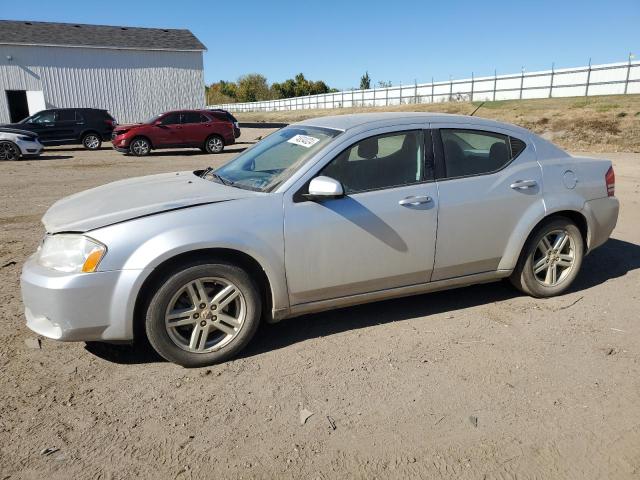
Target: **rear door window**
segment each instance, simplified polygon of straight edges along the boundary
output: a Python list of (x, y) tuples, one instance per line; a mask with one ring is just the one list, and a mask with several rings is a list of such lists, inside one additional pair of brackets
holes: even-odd
[(446, 172), (446, 178), (452, 178), (486, 174), (495, 172), (503, 168), (525, 148), (526, 144), (520, 140), (498, 133), (485, 131), (465, 129), (440, 129)]
[(183, 112), (182, 115), (182, 123), (185, 124), (197, 123), (201, 123), (201, 114), (198, 112)]
[(76, 111), (72, 109), (64, 109), (62, 110), (58, 110), (56, 113), (56, 121), (61, 122), (72, 122), (76, 120)]

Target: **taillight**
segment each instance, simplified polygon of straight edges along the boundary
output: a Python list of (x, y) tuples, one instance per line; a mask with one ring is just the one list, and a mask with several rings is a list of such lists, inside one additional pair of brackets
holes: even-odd
[(606, 184), (608, 196), (611, 197), (615, 195), (615, 175), (613, 167), (610, 167), (607, 171), (605, 177)]

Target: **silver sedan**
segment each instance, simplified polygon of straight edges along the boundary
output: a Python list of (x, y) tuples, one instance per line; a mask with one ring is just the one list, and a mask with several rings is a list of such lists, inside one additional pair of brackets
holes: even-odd
[(145, 336), (160, 355), (183, 366), (204, 366), (230, 358), (247, 345), (260, 323), (351, 305), (508, 278), (518, 289), (537, 298), (562, 294), (578, 275), (584, 255), (605, 242), (616, 224), (619, 205), (614, 195), (615, 181), (611, 161), (573, 157), (530, 131), (515, 126), (472, 117), (414, 113), (378, 113), (317, 118), (288, 126), (270, 135), (221, 168), (162, 174), (120, 181), (70, 196), (55, 203), (42, 219), (47, 233), (38, 251), (25, 263), (21, 279), (28, 328), (39, 334), (64, 341), (133, 341), (136, 335)]

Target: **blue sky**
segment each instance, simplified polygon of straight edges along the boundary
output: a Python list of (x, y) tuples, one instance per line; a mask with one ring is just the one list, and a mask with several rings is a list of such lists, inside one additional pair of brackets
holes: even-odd
[(394, 85), (428, 81), (471, 76), (472, 70), (476, 76), (517, 72), (523, 65), (527, 71), (549, 69), (553, 61), (558, 68), (585, 65), (591, 56), (593, 63), (605, 63), (625, 60), (630, 51), (640, 58), (640, 0), (579, 1), (571, 0), (509, 1), (505, 0), (413, 1), (277, 1), (217, 1), (111, 0), (107, 2), (89, 2), (85, 0), (31, 0), (27, 2), (3, 1), (0, 17), (4, 19), (51, 21), (173, 28), (187, 28), (193, 31), (209, 49), (205, 56), (205, 78), (208, 83), (221, 79), (234, 80), (242, 74), (256, 72), (264, 74), (270, 82), (284, 80), (302, 71), (308, 79), (325, 80), (331, 87), (342, 88), (358, 87), (360, 75), (367, 69), (373, 81), (391, 81)]

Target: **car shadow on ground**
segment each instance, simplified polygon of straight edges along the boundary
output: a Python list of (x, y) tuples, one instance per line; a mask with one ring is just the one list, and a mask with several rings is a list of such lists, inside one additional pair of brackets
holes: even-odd
[[(87, 151), (85, 152), (95, 151), (99, 151), (112, 150), (110, 143), (97, 149), (91, 150), (87, 149), (82, 146), (59, 146), (49, 147), (45, 146), (44, 152), (53, 151), (68, 152)], [(54, 149), (56, 150), (51, 150)]]
[(75, 158), (71, 155), (49, 155), (45, 153), (37, 157), (26, 158), (19, 160), (22, 161), (36, 161), (61, 160), (70, 159)]
[[(204, 152), (199, 149), (195, 149), (175, 150), (167, 149), (169, 150), (154, 150), (145, 157), (140, 158), (149, 158), (167, 156), (195, 156), (216, 155), (218, 154), (211, 154)], [(242, 152), (248, 148), (234, 145), (235, 146), (227, 147), (220, 153), (238, 153)], [(125, 153), (125, 155), (132, 156), (132, 155)]]
[[(283, 348), (308, 339), (328, 336), (347, 331), (447, 312), (455, 316), (456, 310), (503, 301), (522, 295), (505, 281), (462, 288), (372, 303), (289, 319), (273, 325), (263, 325), (254, 339), (238, 357), (246, 358)], [(583, 291), (640, 268), (640, 245), (611, 238), (607, 243), (590, 254), (584, 260), (581, 272), (567, 294)], [(86, 349), (93, 354), (108, 361), (123, 364), (130, 364), (160, 362), (164, 360), (156, 354), (146, 342), (134, 346), (88, 343)]]

